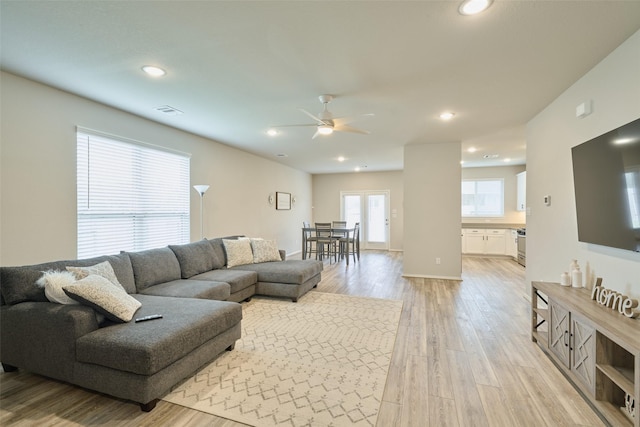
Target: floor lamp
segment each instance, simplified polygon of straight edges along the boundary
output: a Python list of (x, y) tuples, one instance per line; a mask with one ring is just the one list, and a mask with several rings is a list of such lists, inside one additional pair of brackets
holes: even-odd
[(200, 235), (201, 241), (203, 238), (203, 199), (204, 195), (209, 188), (211, 186), (207, 185), (193, 185), (194, 189), (199, 193), (200, 197), (200, 221), (201, 237)]

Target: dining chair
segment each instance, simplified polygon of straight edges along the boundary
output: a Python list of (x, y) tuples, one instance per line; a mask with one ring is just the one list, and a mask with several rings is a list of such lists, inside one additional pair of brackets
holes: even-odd
[(351, 254), (353, 257), (354, 262), (356, 262), (356, 255), (359, 261), (359, 234), (360, 224), (356, 222), (351, 236), (345, 237), (340, 240), (340, 250), (342, 255), (348, 258)]
[[(305, 231), (306, 253), (308, 258), (313, 253), (317, 253), (317, 248), (315, 244), (317, 240), (316, 236), (314, 236), (311, 230)], [(310, 223), (303, 221), (303, 228), (307, 229), (311, 229)]]
[(344, 229), (347, 228), (347, 221), (332, 221), (332, 237), (336, 242), (338, 246), (338, 259), (342, 259), (344, 255), (343, 253), (343, 249), (341, 245), (343, 239), (347, 238), (347, 233), (344, 231), (337, 231), (334, 229), (340, 228)]
[(315, 223), (316, 251), (316, 259), (323, 260), (326, 253), (331, 263), (331, 258), (336, 256), (336, 240), (332, 236), (331, 228), (331, 223)]

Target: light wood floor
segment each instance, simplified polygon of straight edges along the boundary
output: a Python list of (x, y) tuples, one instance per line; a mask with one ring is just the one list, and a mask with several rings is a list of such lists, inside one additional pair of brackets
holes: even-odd
[[(404, 304), (396, 343), (377, 426), (602, 426), (602, 422), (529, 337), (529, 305), (525, 297), (524, 269), (509, 259), (463, 258), (463, 282), (402, 278), (402, 253), (364, 252), (359, 263), (326, 265), (318, 291), (403, 300)], [(162, 401), (149, 413), (142, 413), (137, 405), (25, 372), (0, 373), (0, 425), (51, 426), (83, 425), (94, 426), (243, 426), (234, 422)]]

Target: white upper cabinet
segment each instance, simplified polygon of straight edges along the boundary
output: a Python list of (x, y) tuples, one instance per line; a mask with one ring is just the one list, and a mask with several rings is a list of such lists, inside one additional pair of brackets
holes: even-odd
[(516, 175), (517, 179), (517, 206), (516, 211), (526, 211), (526, 170)]

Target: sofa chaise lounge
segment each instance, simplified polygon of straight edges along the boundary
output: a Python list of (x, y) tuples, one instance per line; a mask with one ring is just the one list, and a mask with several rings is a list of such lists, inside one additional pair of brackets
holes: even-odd
[[(280, 260), (236, 265), (230, 268), (225, 243), (238, 237), (233, 236), (138, 252), (132, 252), (80, 260), (59, 261), (20, 267), (0, 267), (0, 360), (6, 373), (21, 368), (38, 374), (139, 403), (143, 411), (151, 411), (159, 399), (178, 383), (218, 357), (225, 350), (232, 350), (241, 333), (242, 306), (237, 302), (251, 299), (254, 294), (290, 298), (294, 302), (317, 284), (321, 279), (322, 263), (318, 261), (284, 260), (284, 251), (279, 251)], [(118, 321), (98, 304), (62, 304), (49, 302), (43, 288), (36, 284), (45, 271), (60, 270), (73, 267), (91, 271), (96, 265), (103, 265), (106, 261), (127, 296), (141, 306), (135, 312), (135, 318), (156, 314), (163, 315), (161, 319), (146, 322)], [(108, 315), (102, 323), (96, 312)]]

